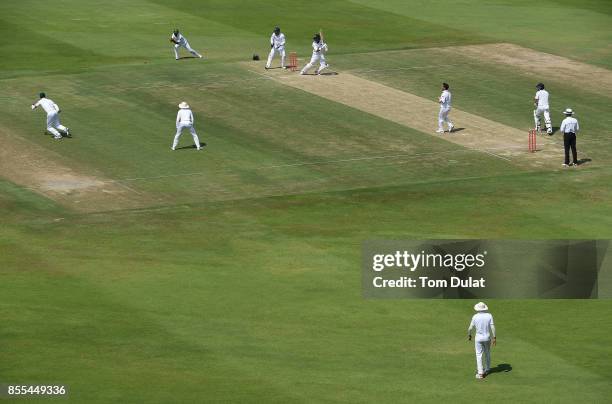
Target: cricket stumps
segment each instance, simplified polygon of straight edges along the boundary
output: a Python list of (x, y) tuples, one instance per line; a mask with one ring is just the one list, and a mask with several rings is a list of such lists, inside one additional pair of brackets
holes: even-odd
[(289, 66), (288, 66), (291, 70), (292, 71), (296, 71), (298, 67), (298, 63), (297, 54), (296, 52), (290, 52), (289, 55)]
[(536, 152), (537, 150), (537, 129), (530, 129), (529, 131), (528, 144), (528, 148), (529, 152)]

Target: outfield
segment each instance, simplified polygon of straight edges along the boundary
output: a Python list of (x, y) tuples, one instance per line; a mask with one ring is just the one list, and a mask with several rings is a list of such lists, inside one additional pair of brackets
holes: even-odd
[[(345, 0), (314, 4), (298, 2), (162, 0), (24, 2), (0, 4), (0, 141), (0, 319), (0, 383), (65, 383), (74, 402), (469, 402), (480, 399), (502, 402), (605, 402), (612, 394), (612, 300), (489, 300), (499, 335), (492, 362), (506, 370), (475, 381), (473, 345), (464, 339), (474, 300), (364, 300), (361, 289), (361, 245), (364, 240), (457, 238), (548, 239), (612, 238), (612, 155), (610, 107), (612, 103), (612, 3), (605, 0), (481, 1)], [(551, 93), (553, 127), (558, 127), (565, 107), (572, 106), (581, 125), (577, 150), (585, 163), (574, 169), (562, 169), (562, 136), (539, 136), (540, 152), (527, 153), (527, 131), (533, 124), (531, 99), (540, 80)], [(249, 60), (255, 52), (266, 60), (270, 31), (278, 23), (303, 65), (308, 59), (312, 34), (322, 27), (330, 48), (328, 59), (336, 75), (303, 77)], [(70, 127), (75, 137), (56, 141), (44, 134), (44, 113), (29, 108), (42, 90), (62, 107), (61, 122)], [(204, 151), (196, 152), (186, 132), (177, 151), (170, 151), (178, 102), (185, 100), (192, 106)], [(435, 135), (437, 99), (442, 80), (451, 84), (457, 134)], [(205, 58), (175, 60), (167, 38), (176, 26)]]

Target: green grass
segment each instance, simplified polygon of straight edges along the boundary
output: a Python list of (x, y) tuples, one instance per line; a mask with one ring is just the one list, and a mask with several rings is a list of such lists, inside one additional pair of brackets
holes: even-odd
[[(306, 55), (311, 34), (322, 27), (330, 43), (332, 66), (429, 99), (437, 96), (441, 80), (452, 82), (457, 108), (521, 129), (530, 125), (534, 78), (509, 68), (457, 58), (446, 66), (398, 70), (406, 66), (437, 66), (435, 46), (506, 41), (610, 68), (610, 7), (608, 2), (546, 1), (534, 6), (527, 1), (461, 2), (332, 1), (318, 5), (290, 1), (279, 5), (261, 1), (110, 1), (99, 3), (64, 0), (50, 4), (31, 1), (0, 5), (0, 131), (44, 147), (53, 158), (81, 173), (116, 180), (138, 191), (147, 208), (82, 214), (8, 181), (0, 180), (0, 319), (0, 383), (68, 383), (74, 402), (472, 402), (476, 396), (502, 402), (604, 402), (611, 393), (612, 303), (608, 300), (490, 300), (500, 336), (492, 363), (511, 365), (511, 372), (497, 373), (480, 384), (473, 379), (473, 346), (464, 340), (473, 302), (454, 300), (363, 300), (361, 292), (361, 243), (369, 239), (484, 238), (612, 238), (611, 146), (608, 141), (610, 99), (569, 83), (546, 79), (556, 110), (571, 104), (578, 111), (583, 131), (577, 145), (594, 161), (574, 171), (532, 171), (263, 78), (240, 65), (254, 53), (267, 55), (270, 29), (278, 23), (288, 35), (290, 48)], [(198, 132), (209, 147), (200, 154), (188, 148), (170, 153), (176, 106), (183, 99), (193, 105)], [(62, 106), (62, 121), (73, 129), (75, 138), (57, 143), (42, 135), (44, 116), (28, 107), (41, 89)], [(174, 61), (166, 38), (177, 25), (195, 47), (210, 59)], [(561, 21), (570, 14), (581, 28), (568, 31)], [(189, 146), (192, 138), (185, 133), (180, 145)]]

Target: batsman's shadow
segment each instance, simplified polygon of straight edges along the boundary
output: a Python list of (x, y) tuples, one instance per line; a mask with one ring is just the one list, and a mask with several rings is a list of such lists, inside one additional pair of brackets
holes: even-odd
[(499, 373), (503, 372), (506, 373), (512, 371), (512, 369), (513, 369), (511, 365), (507, 363), (501, 363), (494, 367), (489, 370), (488, 374)]

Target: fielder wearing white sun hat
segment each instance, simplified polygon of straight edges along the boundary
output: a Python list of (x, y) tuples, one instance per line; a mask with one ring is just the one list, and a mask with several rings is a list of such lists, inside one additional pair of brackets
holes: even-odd
[(477, 368), (476, 379), (482, 379), (490, 372), (491, 358), (490, 350), (492, 345), (496, 346), (496, 336), (493, 316), (488, 311), (487, 305), (483, 302), (479, 302), (473, 307), (477, 314), (474, 314), (468, 327), (468, 340), (472, 341), (472, 329), (475, 329), (475, 349)]
[(177, 106), (180, 108), (177, 114), (176, 123), (176, 132), (173, 143), (171, 147), (172, 150), (176, 150), (183, 129), (189, 129), (194, 141), (195, 146), (197, 150), (201, 150), (202, 145), (196, 132), (194, 126), (194, 117), (189, 105), (183, 101)]
[(574, 111), (570, 108), (566, 108), (563, 112), (563, 114), (568, 115), (573, 115), (574, 113)]

